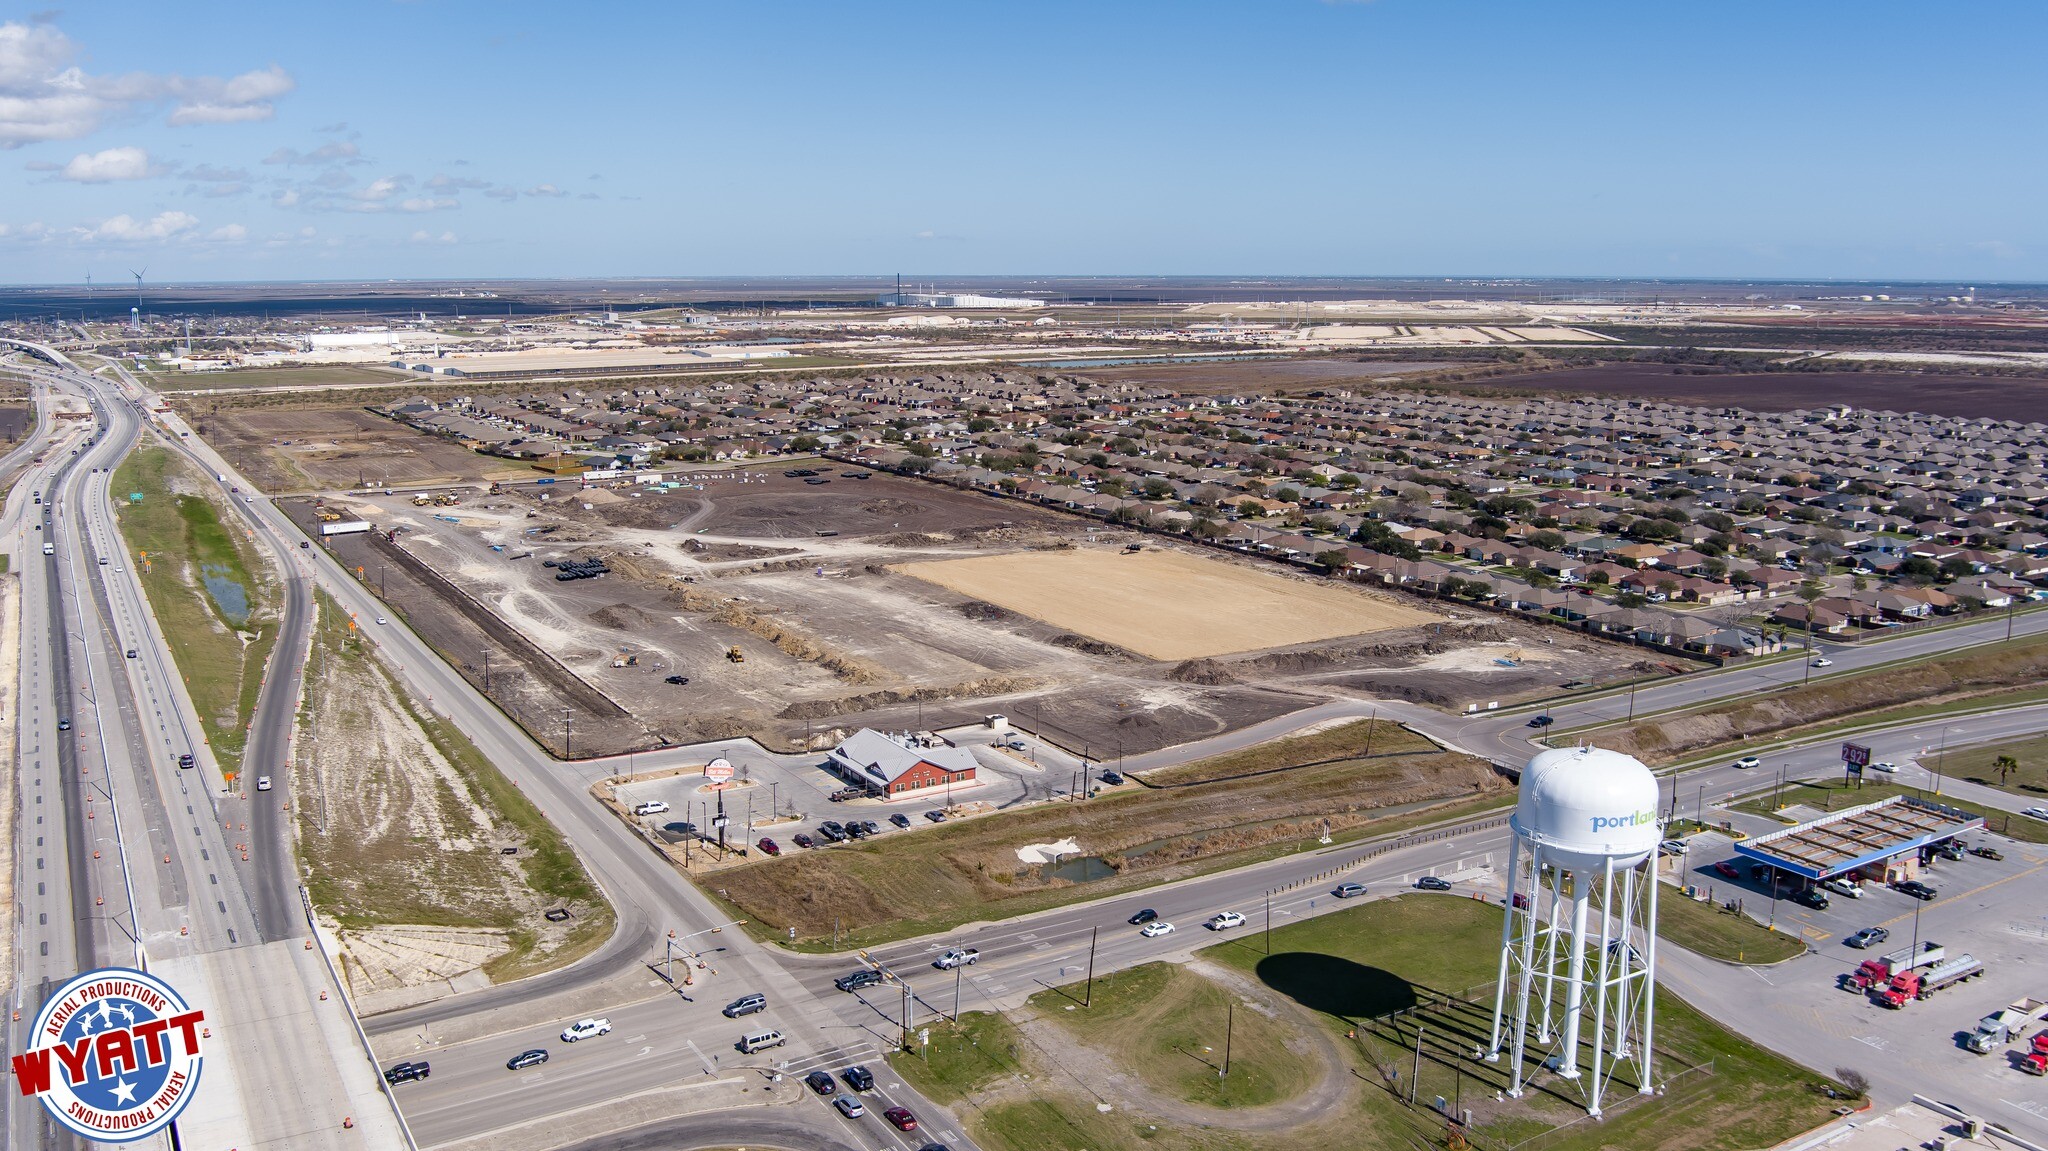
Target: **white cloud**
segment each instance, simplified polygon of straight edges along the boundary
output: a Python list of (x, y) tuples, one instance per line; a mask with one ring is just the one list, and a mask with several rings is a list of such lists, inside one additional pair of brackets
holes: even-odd
[(426, 186), (434, 191), (473, 190), (484, 189), (490, 187), (489, 181), (468, 177), (453, 177), (438, 173), (427, 181)]
[(288, 188), (277, 192), (273, 194), (273, 204), (278, 207), (292, 207), (299, 203), (300, 197), (297, 190)]
[(30, 143), (74, 139), (90, 134), (109, 116), (170, 103), (169, 124), (203, 124), (267, 119), (274, 115), (276, 100), (296, 87), (292, 77), (277, 65), (226, 79), (135, 73), (119, 76), (94, 76), (72, 63), (81, 54), (77, 45), (51, 24), (11, 22), (0, 23), (0, 149), (14, 149)]
[(196, 217), (181, 211), (165, 211), (141, 223), (125, 213), (109, 218), (94, 228), (82, 230), (84, 238), (104, 242), (134, 242), (169, 239), (187, 232), (196, 227), (199, 221)]
[(443, 231), (437, 236), (425, 230), (415, 230), (410, 237), (411, 242), (417, 244), (453, 244), (457, 242), (457, 236), (451, 231)]
[(361, 199), (368, 201), (383, 201), (400, 191), (408, 181), (408, 177), (398, 176), (377, 179), (356, 194)]
[(239, 242), (247, 238), (247, 228), (240, 224), (229, 224), (215, 228), (208, 234), (207, 240), (217, 242)]
[(305, 165), (337, 162), (355, 159), (361, 154), (358, 146), (351, 141), (331, 141), (305, 154), (291, 148), (281, 147), (275, 150), (261, 162), (265, 164)]
[(509, 202), (516, 199), (519, 194), (516, 189), (501, 187), (493, 187), (484, 192), (485, 196)]
[(248, 170), (239, 168), (229, 169), (207, 164), (202, 164), (181, 171), (180, 175), (185, 179), (208, 182), (235, 183), (247, 182), (251, 178)]
[(453, 209), (459, 207), (459, 201), (449, 198), (427, 198), (417, 197), (407, 199), (396, 205), (399, 211), (414, 213)]
[(141, 179), (161, 173), (161, 169), (153, 167), (146, 151), (139, 147), (128, 146), (107, 149), (96, 153), (78, 154), (62, 168), (61, 175), (63, 179), (84, 183), (100, 183)]
[(567, 194), (552, 183), (542, 183), (526, 191), (526, 195), (536, 197), (559, 197)]

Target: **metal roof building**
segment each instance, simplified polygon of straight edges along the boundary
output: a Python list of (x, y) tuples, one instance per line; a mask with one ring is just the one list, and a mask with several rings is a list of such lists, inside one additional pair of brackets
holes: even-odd
[(1896, 796), (1734, 844), (1736, 854), (1815, 881), (1878, 864), (1984, 825), (1982, 816), (1943, 804), (1906, 796)]

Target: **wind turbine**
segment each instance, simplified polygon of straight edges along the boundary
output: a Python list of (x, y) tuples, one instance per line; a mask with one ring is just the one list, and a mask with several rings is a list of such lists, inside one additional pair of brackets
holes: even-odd
[(134, 313), (134, 327), (140, 331), (140, 310), (143, 303), (143, 277), (147, 270), (147, 266), (141, 271), (130, 270), (135, 279), (137, 287), (137, 303)]

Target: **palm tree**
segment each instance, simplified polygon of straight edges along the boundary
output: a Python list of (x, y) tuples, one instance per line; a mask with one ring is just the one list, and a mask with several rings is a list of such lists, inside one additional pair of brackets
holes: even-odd
[(2015, 757), (2011, 755), (2000, 755), (1995, 760), (1992, 766), (1999, 773), (1999, 782), (2001, 786), (2005, 784), (2010, 774), (2018, 770), (2019, 764)]

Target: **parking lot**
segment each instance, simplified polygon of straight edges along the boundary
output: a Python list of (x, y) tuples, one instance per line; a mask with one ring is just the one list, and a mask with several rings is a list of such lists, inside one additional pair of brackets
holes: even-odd
[[(1727, 837), (1707, 833), (1693, 837), (1687, 863), (1689, 881), (1710, 889), (1717, 900), (1742, 899), (1746, 913), (1803, 935), (1813, 952), (1774, 967), (1749, 970), (1740, 1016), (1753, 1012), (1772, 1021), (1758, 1037), (1781, 1049), (1806, 1045), (1809, 1053), (1789, 1052), (1817, 1066), (1828, 1060), (1936, 1097), (1967, 1099), (1990, 1109), (2011, 1108), (2011, 1121), (2039, 1130), (2048, 1113), (2040, 1081), (2017, 1070), (2020, 1042), (1988, 1055), (1972, 1054), (1960, 1042), (1980, 1017), (2024, 997), (2048, 997), (2048, 902), (2041, 895), (2048, 848), (1974, 830), (1964, 841), (2001, 851), (2002, 861), (1966, 855), (1961, 861), (1936, 860), (1921, 876), (1938, 894), (1927, 902), (1866, 882), (1860, 900), (1833, 894), (1827, 909), (1807, 908), (1787, 898), (1770, 900), (1766, 881), (1750, 880), (1748, 861), (1735, 856)], [(1916, 938), (1942, 944), (1950, 957), (1968, 953), (1984, 965), (1984, 974), (1893, 1010), (1864, 995), (1839, 988), (1841, 979), (1862, 961), (1914, 944)], [(1844, 940), (1865, 927), (1884, 927), (1891, 938), (1865, 951), (1849, 947)], [(1732, 880), (1712, 870), (1715, 862), (1736, 860), (1742, 878)], [(1748, 1032), (1750, 1025), (1731, 1008), (1730, 1024)]]

